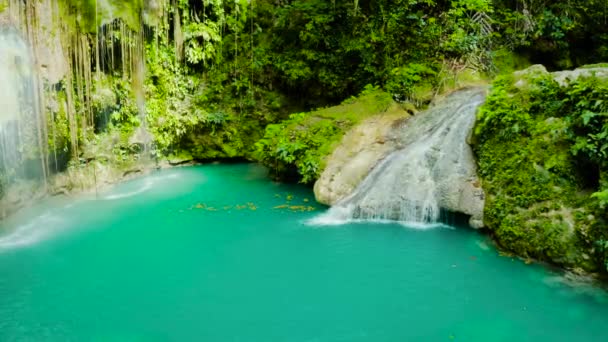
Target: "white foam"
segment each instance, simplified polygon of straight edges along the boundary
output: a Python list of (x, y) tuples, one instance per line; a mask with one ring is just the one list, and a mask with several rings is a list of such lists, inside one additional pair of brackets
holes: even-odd
[(121, 193), (110, 195), (105, 196), (100, 199), (105, 200), (115, 200), (127, 198), (135, 196), (143, 193), (151, 189), (154, 183), (154, 182), (147, 180), (146, 180), (139, 189), (133, 191)]
[(115, 194), (105, 196), (100, 199), (109, 201), (133, 197), (149, 191), (153, 186), (162, 181), (175, 179), (179, 178), (179, 174), (170, 174), (168, 175), (144, 178), (142, 185), (137, 189), (132, 191)]
[(489, 251), (490, 250), (490, 246), (484, 241), (478, 240), (480, 241), (476, 241), (477, 246), (481, 249), (485, 251)]
[(404, 221), (397, 221), (386, 219), (357, 219), (344, 216), (335, 216), (335, 212), (329, 211), (319, 215), (304, 222), (305, 225), (316, 227), (332, 227), (341, 226), (349, 224), (362, 224), (366, 223), (383, 224), (397, 224), (410, 229), (422, 230), (439, 229), (437, 228), (446, 229), (454, 229), (453, 227), (440, 223), (428, 223)]
[(9, 249), (27, 246), (37, 243), (54, 235), (64, 227), (65, 227), (64, 222), (59, 216), (54, 215), (49, 212), (47, 212), (33, 219), (29, 222), (18, 227), (10, 233), (8, 235), (0, 237), (0, 249)]

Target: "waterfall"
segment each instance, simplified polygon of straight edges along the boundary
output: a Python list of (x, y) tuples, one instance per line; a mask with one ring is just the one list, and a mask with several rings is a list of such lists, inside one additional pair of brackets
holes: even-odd
[(9, 0), (0, 15), (0, 219), (47, 192), (61, 187), (86, 189), (89, 183), (60, 180), (54, 175), (71, 167), (77, 174), (88, 175), (92, 168), (93, 180), (97, 183), (96, 162), (91, 160), (99, 136), (93, 133), (108, 132), (108, 114), (102, 106), (118, 105), (104, 100), (98, 94), (103, 90), (111, 93), (119, 83), (131, 84), (131, 93), (120, 101), (121, 109), (134, 103), (140, 124), (128, 142), (142, 148), (133, 154), (144, 168), (151, 160), (153, 136), (147, 128), (145, 95), (146, 59), (147, 27), (144, 18), (155, 19), (155, 15), (166, 15), (155, 1), (151, 2), (112, 0), (79, 1), (45, 0), (33, 1)]
[(37, 84), (38, 80), (31, 50), (29, 46), (14, 29), (6, 28), (0, 30), (0, 176), (5, 177), (4, 181), (26, 177), (46, 178), (47, 174), (45, 146), (46, 140), (43, 133), (46, 129), (45, 119), (42, 112)]
[(459, 201), (462, 194), (466, 189), (466, 184), (476, 180), (474, 159), (467, 139), (474, 125), (477, 109), (484, 102), (485, 91), (481, 89), (468, 89), (453, 93), (425, 112), (418, 114), (395, 129), (399, 142), (397, 148), (377, 164), (369, 174), (350, 195), (342, 199), (326, 213), (314, 219), (311, 223), (320, 225), (339, 224), (355, 220), (376, 221), (398, 221), (410, 224), (415, 223), (419, 224), (438, 223), (442, 209), (451, 209), (453, 203)]
[(136, 102), (140, 124), (140, 125), (132, 139), (133, 143), (139, 143), (142, 147), (142, 156), (146, 159), (149, 155), (153, 137), (148, 130), (147, 123), (144, 87), (145, 71), (145, 67), (143, 37), (139, 36), (136, 42), (136, 49), (140, 50), (132, 59), (132, 70), (131, 74), (132, 82), (132, 87)]

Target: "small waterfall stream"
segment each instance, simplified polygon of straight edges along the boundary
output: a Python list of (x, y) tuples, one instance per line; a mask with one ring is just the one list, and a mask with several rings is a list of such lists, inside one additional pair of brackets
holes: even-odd
[(10, 174), (2, 175), (7, 179), (19, 178), (27, 174), (31, 176), (45, 178), (47, 172), (45, 164), (44, 147), (46, 143), (43, 132), (46, 124), (41, 109), (37, 92), (37, 77), (30, 47), (15, 30), (6, 28), (0, 31), (0, 170), (10, 171)]
[(474, 124), (477, 110), (486, 97), (483, 89), (468, 89), (453, 93), (425, 112), (417, 115), (394, 130), (399, 140), (399, 147), (379, 162), (353, 193), (340, 201), (326, 213), (314, 219), (312, 223), (321, 225), (340, 224), (354, 220), (389, 221), (398, 221), (410, 224), (421, 224), (438, 223), (442, 209), (450, 209), (450, 203), (459, 201), (467, 183), (477, 178), (471, 171), (475, 164), (471, 150), (467, 140)]

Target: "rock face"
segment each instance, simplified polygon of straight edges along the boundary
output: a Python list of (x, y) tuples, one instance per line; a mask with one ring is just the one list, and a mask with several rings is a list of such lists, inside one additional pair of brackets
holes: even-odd
[(68, 63), (62, 46), (61, 37), (56, 28), (54, 23), (53, 12), (54, 14), (52, 0), (41, 0), (35, 7), (38, 26), (36, 34), (38, 43), (36, 47), (36, 54), (42, 77), (50, 84), (56, 84), (62, 81), (68, 72)]
[[(54, 196), (63, 195), (68, 196), (80, 193), (94, 193), (116, 183), (149, 173), (157, 168), (153, 165), (147, 165), (135, 162), (120, 163), (110, 157), (103, 157), (103, 153), (98, 153), (96, 158), (78, 166), (69, 168), (65, 171), (51, 177), (45, 187), (40, 186), (39, 182), (32, 180), (21, 180), (5, 188), (0, 188), (4, 195), (0, 197), (0, 220), (4, 219), (17, 212), (22, 208), (27, 207), (48, 196)], [(160, 165), (159, 167), (172, 167), (172, 165)]]
[[(608, 68), (590, 66), (574, 70), (549, 73), (543, 66), (537, 65), (496, 81), (477, 123), (474, 148), (487, 197), (484, 220), (487, 227), (500, 247), (521, 257), (540, 260), (569, 268), (578, 273), (605, 271), (608, 255), (597, 241), (607, 241), (604, 220), (605, 210), (599, 208), (597, 200), (591, 196), (595, 192), (603, 189), (600, 184), (602, 168), (598, 162), (587, 162), (584, 152), (573, 153), (578, 142), (593, 138), (595, 131), (579, 131), (586, 112), (605, 112), (604, 95), (608, 86)], [(594, 75), (596, 79), (575, 86), (574, 81)]]
[(522, 88), (527, 85), (528, 81), (527, 79), (531, 76), (537, 76), (545, 74), (550, 74), (555, 81), (559, 83), (560, 86), (565, 86), (581, 77), (586, 77), (595, 76), (602, 79), (608, 79), (608, 67), (598, 67), (592, 66), (579, 68), (574, 70), (568, 70), (549, 73), (543, 65), (533, 65), (526, 69), (518, 71), (513, 74), (516, 80), (515, 87)]
[(320, 202), (334, 205), (328, 214), (333, 221), (354, 219), (393, 220), (416, 222), (433, 222), (439, 220), (441, 209), (469, 215), (471, 226), (478, 228), (483, 227), (483, 213), (485, 196), (480, 184), (472, 151), (466, 140), (470, 134), (475, 120), (475, 114), (485, 97), (485, 89), (470, 89), (453, 93), (428, 110), (409, 119), (399, 119), (385, 120), (374, 118), (357, 127), (344, 138), (340, 147), (333, 153), (323, 174), (315, 186), (315, 195)]
[[(21, 38), (28, 42), (32, 46), (36, 68), (40, 73), (40, 75), (48, 84), (53, 85), (62, 81), (68, 72), (68, 62), (64, 53), (60, 35), (57, 26), (54, 22), (54, 15), (56, 15), (56, 11), (51, 0), (39, 0), (33, 8), (32, 16), (35, 18), (35, 23), (32, 27), (28, 37), (23, 33)], [(0, 13), (0, 29), (5, 30), (23, 31), (19, 27), (19, 8), (12, 8)]]
[(581, 68), (570, 71), (562, 71), (550, 73), (553, 77), (561, 86), (565, 86), (570, 82), (575, 80), (581, 77), (586, 77), (595, 76), (599, 78), (603, 78), (608, 79), (608, 68), (602, 67), (592, 67), (588, 68)]
[(404, 112), (400, 115), (391, 115), (381, 114), (364, 121), (355, 127), (344, 136), (341, 143), (334, 151), (328, 160), (326, 168), (314, 186), (315, 195), (318, 202), (328, 205), (334, 205), (341, 199), (352, 193), (358, 185), (382, 159), (395, 149), (397, 142), (394, 132), (394, 127), (399, 126), (409, 118), (408, 114)]

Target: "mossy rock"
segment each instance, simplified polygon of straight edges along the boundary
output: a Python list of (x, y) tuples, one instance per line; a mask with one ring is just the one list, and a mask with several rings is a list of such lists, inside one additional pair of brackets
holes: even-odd
[[(591, 197), (592, 193), (599, 190), (598, 177), (589, 161), (576, 153), (574, 148), (578, 132), (572, 124), (588, 110), (599, 110), (599, 97), (606, 96), (602, 81), (591, 74), (585, 75), (573, 73), (578, 76), (562, 83), (554, 78), (564, 75), (548, 73), (543, 66), (534, 66), (524, 71), (497, 78), (485, 104), (480, 110), (473, 140), (484, 188), (488, 196), (485, 209), (486, 224), (502, 248), (526, 258), (534, 258), (570, 268), (589, 272), (604, 271), (605, 252), (597, 248), (598, 242), (606, 240), (605, 229), (599, 227), (597, 217), (604, 215), (598, 212), (598, 201)], [(591, 96), (592, 100), (588, 100), (582, 96)], [(588, 91), (589, 95), (584, 95), (583, 90)], [(598, 95), (598, 102), (592, 99)]]
[(353, 127), (367, 119), (376, 115), (398, 112), (407, 117), (407, 110), (415, 110), (410, 106), (402, 106), (394, 102), (391, 95), (375, 87), (369, 87), (358, 96), (347, 99), (341, 105), (325, 108), (310, 112), (292, 114), (288, 120), (267, 127), (263, 138), (256, 143), (256, 149), (255, 158), (271, 169), (271, 174), (282, 179), (295, 179), (303, 183), (312, 184), (317, 180), (327, 165), (327, 159), (336, 148), (344, 135)]

